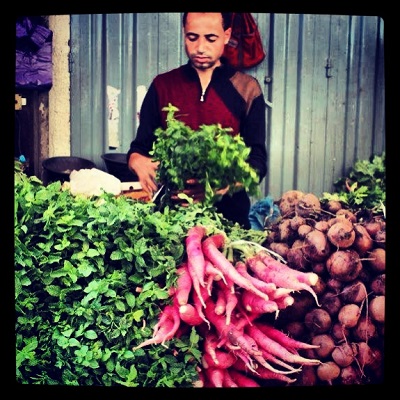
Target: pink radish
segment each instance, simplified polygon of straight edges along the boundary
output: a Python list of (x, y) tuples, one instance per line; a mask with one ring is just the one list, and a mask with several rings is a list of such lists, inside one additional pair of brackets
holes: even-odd
[(273, 340), (277, 342), (293, 353), (297, 353), (297, 350), (302, 349), (306, 350), (307, 349), (315, 349), (319, 347), (318, 345), (314, 345), (299, 341), (288, 336), (283, 332), (267, 324), (263, 324), (259, 323), (260, 324), (256, 324), (257, 328), (262, 331), (262, 332)]
[(224, 317), (216, 314), (214, 310), (215, 308), (214, 304), (210, 298), (209, 298), (206, 303), (208, 307), (206, 307), (205, 312), (206, 317), (215, 327), (221, 339), (220, 342), (220, 346), (228, 341), (234, 346), (238, 346), (251, 355), (260, 355), (262, 352), (256, 351), (252, 348), (251, 343), (243, 336), (243, 332), (237, 329), (235, 325), (231, 323), (227, 325)]
[(286, 274), (299, 282), (310, 286), (314, 286), (318, 280), (318, 275), (313, 272), (304, 272), (293, 269), (275, 259), (271, 256), (265, 251), (260, 251), (257, 255), (264, 263), (268, 268), (272, 270), (281, 272)]
[(163, 343), (167, 340), (169, 340), (174, 336), (178, 329), (181, 321), (178, 308), (174, 305), (166, 305), (162, 311), (160, 315), (159, 319), (153, 329), (153, 336), (156, 336), (158, 332), (163, 326), (166, 320), (173, 320), (173, 325), (170, 332), (166, 336)]
[(251, 275), (250, 274), (247, 270), (246, 264), (242, 261), (238, 261), (235, 265), (237, 271), (244, 277), (251, 281), (252, 284), (257, 288), (268, 295), (269, 296), (276, 290), (276, 286), (273, 282), (268, 282), (268, 283), (257, 278)]
[(260, 387), (260, 384), (254, 379), (234, 369), (230, 368), (229, 373), (232, 378), (236, 382), (237, 382), (238, 387), (248, 387), (246, 388), (253, 387)]
[(228, 388), (234, 387), (238, 387), (238, 385), (235, 381), (230, 374), (230, 373), (229, 369), (224, 369), (223, 386), (223, 387)]
[(226, 283), (226, 280), (224, 276), (220, 270), (213, 266), (211, 262), (209, 260), (205, 260), (206, 270), (205, 268), (205, 273), (207, 277), (207, 283), (206, 285), (208, 293), (211, 297), (212, 283), (221, 279)]
[[(282, 287), (296, 291), (305, 290), (312, 294), (318, 306), (320, 306), (317, 295), (310, 285), (306, 283), (299, 281), (297, 277), (293, 276), (294, 275), (287, 270), (294, 271), (287, 267), (280, 270), (276, 268), (269, 268), (270, 265), (274, 265), (274, 263), (265, 264), (259, 257), (255, 256), (246, 258), (246, 263), (255, 274), (261, 279), (267, 282), (271, 282), (275, 283), (278, 287)], [(309, 274), (314, 274), (318, 279), (318, 275), (310, 272)], [(285, 267), (284, 264), (281, 266)]]
[(276, 380), (288, 383), (292, 383), (296, 381), (296, 379), (290, 379), (287, 375), (271, 371), (262, 366), (261, 366), (256, 369), (249, 369), (242, 359), (238, 359), (232, 367), (237, 370), (242, 372), (246, 372), (251, 371), (252, 376), (265, 380)]
[(203, 318), (201, 317), (196, 309), (192, 304), (188, 303), (183, 305), (179, 306), (179, 315), (182, 321), (188, 324), (188, 325), (195, 326), (199, 325), (204, 322)]
[(274, 355), (278, 357), (284, 361), (296, 364), (313, 365), (319, 365), (322, 361), (315, 359), (309, 359), (296, 354), (291, 353), (287, 348), (283, 346), (279, 343), (269, 337), (255, 325), (245, 327), (245, 331), (258, 343), (258, 345), (262, 348)]
[(226, 324), (229, 325), (231, 321), (231, 317), (233, 312), (236, 307), (238, 302), (238, 298), (235, 292), (234, 286), (233, 282), (229, 280), (229, 277), (227, 280), (227, 284), (225, 284), (221, 281), (218, 281), (217, 284), (219, 288), (219, 292), (220, 294), (221, 292), (225, 299), (225, 309), (224, 311), (226, 319)]
[(219, 364), (219, 362), (217, 354), (217, 345), (219, 340), (215, 334), (209, 331), (206, 331), (203, 336), (204, 340), (203, 343), (204, 349), (203, 347), (204, 353), (205, 354), (209, 354), (215, 365)]
[(201, 303), (205, 308), (204, 300), (201, 295), (200, 290), (200, 286), (205, 288), (205, 275), (206, 265), (204, 255), (202, 249), (202, 240), (206, 234), (206, 228), (200, 225), (197, 225), (189, 228), (187, 236), (185, 242), (186, 245), (187, 261), (188, 270), (193, 282), (193, 287), (199, 297)]
[(226, 307), (226, 298), (225, 294), (223, 290), (218, 290), (217, 294), (216, 295), (215, 306), (215, 310), (214, 310), (217, 315), (222, 315), (225, 313)]
[(141, 348), (142, 347), (148, 346), (152, 344), (160, 344), (165, 347), (167, 347), (164, 343), (171, 338), (170, 335), (173, 329), (174, 325), (174, 321), (171, 319), (166, 319), (163, 324), (157, 331), (157, 332), (152, 338), (148, 339), (141, 343), (139, 345), (132, 348), (132, 351), (134, 351)]
[(210, 260), (216, 268), (220, 269), (226, 278), (231, 279), (236, 285), (254, 293), (258, 295), (263, 299), (268, 300), (268, 295), (262, 292), (253, 285), (250, 281), (245, 278), (238, 272), (234, 266), (225, 256), (218, 248), (223, 248), (225, 241), (225, 237), (222, 233), (218, 233), (208, 237), (203, 241), (202, 245), (204, 256)]
[(194, 306), (199, 315), (203, 320), (210, 328), (210, 324), (209, 322), (204, 314), (203, 309), (206, 305), (205, 302), (206, 300), (209, 296), (206, 288), (199, 287), (199, 295), (195, 290), (192, 295)]
[(192, 289), (192, 279), (188, 271), (187, 267), (187, 263), (184, 262), (176, 271), (178, 276), (174, 293), (174, 295), (179, 305), (183, 305), (188, 303), (189, 296)]
[(281, 310), (285, 309), (290, 306), (294, 304), (295, 300), (293, 296), (289, 295), (285, 295), (273, 300), (277, 305), (279, 310)]
[(298, 372), (302, 369), (300, 368), (297, 369), (280, 359), (274, 355), (270, 353), (262, 348), (261, 349), (262, 355), (266, 361), (269, 361), (274, 363), (287, 369), (290, 373)]
[(241, 298), (241, 302), (245, 309), (249, 312), (262, 314), (265, 313), (272, 313), (278, 311), (278, 306), (276, 302), (271, 300), (267, 300), (262, 299), (258, 296), (251, 292), (243, 291)]
[(213, 387), (222, 388), (223, 386), (224, 374), (224, 370), (220, 368), (209, 368), (204, 370), (204, 373), (210, 386), (208, 387)]
[(202, 364), (204, 368), (217, 367), (219, 368), (226, 369), (232, 366), (236, 360), (236, 358), (232, 352), (227, 352), (219, 349), (215, 349), (215, 359), (208, 353), (207, 352), (203, 354), (202, 359)]

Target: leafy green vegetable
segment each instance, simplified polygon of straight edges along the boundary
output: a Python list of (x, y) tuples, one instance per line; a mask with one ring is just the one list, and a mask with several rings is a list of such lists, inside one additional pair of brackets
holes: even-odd
[(194, 204), (186, 209), (164, 209), (162, 213), (154, 209), (154, 204), (136, 201), (124, 196), (116, 197), (105, 193), (97, 197), (74, 196), (57, 181), (45, 186), (38, 178), (26, 176), (16, 163), (14, 183), (14, 228), (16, 379), (18, 383), (31, 384), (86, 386), (90, 385), (139, 387), (190, 387), (197, 378), (196, 367), (200, 360), (199, 337), (194, 330), (170, 341), (167, 348), (160, 345), (132, 352), (132, 347), (152, 336), (152, 329), (164, 305), (170, 300), (168, 290), (176, 280), (176, 268), (185, 256), (185, 238), (189, 227), (199, 223), (206, 225), (210, 232), (223, 230), (233, 237), (261, 241), (265, 239), (261, 232), (241, 229), (238, 225), (227, 221), (212, 208)]
[(385, 213), (386, 193), (385, 155), (383, 152), (381, 156), (375, 155), (368, 160), (358, 160), (350, 170), (347, 176), (341, 178), (333, 184), (337, 190), (334, 194), (328, 193), (323, 193), (322, 200), (337, 200), (354, 209), (359, 209), (364, 208), (378, 212)]
[[(208, 125), (203, 125), (197, 130), (193, 130), (181, 121), (175, 119), (175, 114), (179, 109), (170, 104), (163, 109), (167, 111), (167, 129), (158, 128), (155, 132), (156, 138), (151, 152), (153, 159), (160, 162), (157, 173), (159, 181), (167, 184), (170, 190), (180, 190), (184, 189), (186, 181), (192, 178), (196, 179), (205, 186), (205, 204), (212, 204), (220, 198), (216, 191), (229, 186), (229, 195), (244, 188), (251, 195), (259, 194), (259, 178), (255, 169), (253, 169), (247, 161), (251, 149), (246, 146), (241, 135), (231, 135), (232, 128), (222, 128), (220, 124)], [(241, 187), (235, 184), (241, 182)]]

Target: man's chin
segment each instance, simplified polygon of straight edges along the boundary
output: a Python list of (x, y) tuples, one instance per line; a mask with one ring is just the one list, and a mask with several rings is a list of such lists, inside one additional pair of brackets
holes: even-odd
[(210, 68), (213, 67), (214, 63), (207, 62), (205, 63), (192, 62), (192, 65), (197, 69), (201, 70), (205, 70)]

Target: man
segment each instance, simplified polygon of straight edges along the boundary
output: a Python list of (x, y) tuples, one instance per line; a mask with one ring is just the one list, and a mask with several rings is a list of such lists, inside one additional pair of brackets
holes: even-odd
[[(186, 53), (189, 59), (188, 63), (168, 72), (159, 75), (153, 80), (145, 97), (140, 112), (140, 121), (136, 138), (132, 141), (128, 154), (128, 165), (137, 175), (144, 190), (153, 193), (158, 188), (155, 181), (158, 162), (152, 161), (149, 152), (155, 139), (154, 131), (159, 127), (166, 128), (166, 112), (161, 110), (170, 103), (180, 110), (175, 117), (196, 131), (200, 125), (222, 124), (220, 126), (233, 128), (232, 134), (241, 134), (246, 145), (252, 149), (247, 162), (258, 172), (260, 181), (266, 176), (266, 138), (265, 101), (260, 85), (256, 79), (231, 67), (223, 57), (224, 49), (230, 38), (231, 32), (231, 13), (194, 13), (190, 12), (183, 15), (183, 28)], [(226, 194), (215, 205), (217, 211), (223, 214), (225, 218), (238, 223), (245, 228), (250, 228), (248, 217), (250, 206), (250, 200), (246, 190), (241, 190), (231, 195)], [(184, 193), (200, 200), (202, 188), (188, 181), (188, 186)]]

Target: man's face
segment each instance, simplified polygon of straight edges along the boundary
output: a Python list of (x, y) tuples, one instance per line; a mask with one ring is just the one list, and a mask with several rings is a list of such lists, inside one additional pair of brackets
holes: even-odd
[(220, 65), (220, 58), (224, 51), (224, 47), (228, 42), (230, 37), (231, 29), (224, 31), (223, 26), (223, 22), (221, 13), (188, 13), (186, 24), (184, 28), (185, 48), (187, 55), (191, 61), (192, 65), (197, 69), (204, 70), (215, 67)]

